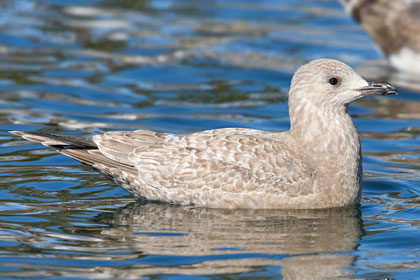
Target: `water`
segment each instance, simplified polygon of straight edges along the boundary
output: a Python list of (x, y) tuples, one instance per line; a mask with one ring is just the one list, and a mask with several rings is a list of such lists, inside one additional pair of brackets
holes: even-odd
[[(343, 13), (337, 1), (185, 1), (117, 1), (11, 0), (0, 2), (0, 273), (2, 279), (28, 278), (37, 279), (131, 279), (139, 278), (170, 279), (246, 278), (251, 279), (304, 279), (327, 278), (410, 279), (420, 278), (419, 182), (420, 178), (420, 87), (389, 71), (364, 31)], [(10, 134), (7, 130), (28, 130), (84, 136), (111, 130), (150, 129), (163, 132), (184, 133), (223, 127), (247, 127), (272, 131), (288, 129), (287, 94), (291, 75), (299, 65), (321, 56), (344, 60), (372, 80), (387, 80), (399, 86), (400, 96), (370, 98), (351, 105), (350, 110), (361, 137), (364, 154), (364, 188), (361, 206), (356, 208), (313, 211), (279, 211), (215, 210), (157, 204), (135, 203), (133, 197), (93, 170), (40, 145), (30, 143)]]

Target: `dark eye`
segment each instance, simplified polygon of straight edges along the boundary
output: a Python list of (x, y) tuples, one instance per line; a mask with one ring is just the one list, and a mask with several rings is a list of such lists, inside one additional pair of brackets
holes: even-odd
[(338, 79), (334, 77), (329, 79), (329, 83), (332, 85), (336, 85), (338, 83)]

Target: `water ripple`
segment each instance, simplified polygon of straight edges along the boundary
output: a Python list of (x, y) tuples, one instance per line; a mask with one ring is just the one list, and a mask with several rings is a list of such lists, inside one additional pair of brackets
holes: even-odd
[[(199, 277), (293, 279), (331, 278), (414, 279), (420, 269), (419, 235), (420, 85), (418, 78), (391, 72), (374, 48), (370, 39), (358, 25), (345, 15), (337, 0), (275, 1), (156, 1), (17, 0), (0, 2), (0, 274), (2, 278), (53, 278), (119, 279)], [(358, 208), (311, 211), (281, 211), (215, 210), (157, 204), (132, 203), (134, 198), (101, 175), (91, 169), (40, 145), (33, 144), (7, 133), (8, 130), (26, 130), (84, 136), (109, 130), (149, 129), (163, 132), (184, 133), (223, 127), (246, 127), (271, 131), (289, 129), (287, 94), (292, 74), (300, 64), (319, 57), (337, 58), (351, 64), (368, 79), (389, 81), (399, 87), (400, 96), (362, 100), (349, 108), (361, 137), (364, 160), (363, 204)]]

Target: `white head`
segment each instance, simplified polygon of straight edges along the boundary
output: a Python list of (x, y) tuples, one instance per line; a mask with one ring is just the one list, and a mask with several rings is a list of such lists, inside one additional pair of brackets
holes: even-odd
[(289, 106), (290, 116), (292, 124), (294, 116), (301, 116), (306, 115), (310, 118), (311, 111), (316, 111), (317, 114), (324, 112), (336, 112), (345, 113), (348, 105), (352, 102), (367, 95), (378, 94), (384, 95), (397, 93), (393, 87), (386, 83), (374, 83), (366, 81), (349, 66), (341, 62), (330, 59), (318, 59), (304, 65), (298, 69), (292, 79), (289, 95)]
[(368, 95), (377, 94), (387, 95), (388, 94), (396, 94), (396, 90), (393, 87), (386, 83), (367, 82), (349, 66), (339, 61), (331, 59), (319, 59), (310, 62), (300, 67), (296, 72), (292, 79), (289, 97), (289, 102), (299, 98), (299, 103), (303, 99), (313, 105), (330, 106), (339, 107), (346, 106), (350, 103), (358, 99)]

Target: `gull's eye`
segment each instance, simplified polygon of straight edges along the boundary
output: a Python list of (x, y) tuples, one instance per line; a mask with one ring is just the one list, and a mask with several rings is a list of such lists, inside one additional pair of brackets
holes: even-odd
[(332, 85), (337, 85), (338, 83), (338, 79), (334, 77), (329, 79), (329, 83)]

